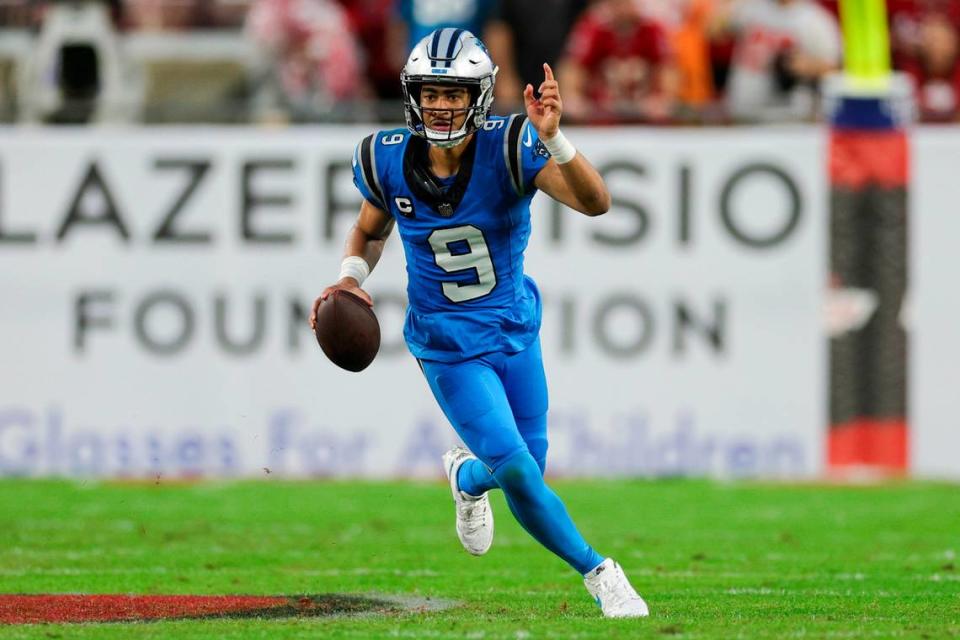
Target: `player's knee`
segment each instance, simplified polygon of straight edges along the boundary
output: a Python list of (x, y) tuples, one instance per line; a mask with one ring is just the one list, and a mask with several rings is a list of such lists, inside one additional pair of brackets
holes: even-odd
[(538, 438), (526, 441), (531, 456), (533, 457), (540, 471), (542, 476), (545, 472), (548, 443), (546, 438)]
[(545, 471), (546, 460), (548, 447), (548, 440), (546, 436), (546, 414), (530, 418), (518, 418), (517, 423), (523, 435), (524, 441), (530, 453), (536, 462), (542, 475)]
[(521, 498), (534, 496), (543, 484), (543, 480), (541, 467), (531, 454), (527, 450), (510, 456), (494, 471), (494, 475), (502, 489), (509, 494)]
[(540, 470), (541, 476), (545, 475), (546, 467), (546, 456), (545, 455), (534, 458)]

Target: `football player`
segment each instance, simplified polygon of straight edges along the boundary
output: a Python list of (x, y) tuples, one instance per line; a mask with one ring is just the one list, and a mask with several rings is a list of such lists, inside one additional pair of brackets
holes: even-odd
[(491, 546), (495, 526), (487, 492), (500, 488), (515, 518), (534, 538), (581, 574), (590, 593), (607, 617), (642, 617), (649, 611), (616, 562), (597, 553), (579, 533), (560, 498), (545, 484), (547, 391), (539, 340), (542, 301), (534, 281), (523, 273), (524, 254), (531, 228), (529, 205), (537, 190), (588, 216), (604, 214), (612, 201), (602, 177), (559, 131), (562, 103), (557, 82), (547, 63), (537, 97), (531, 84), (524, 87), (525, 114), (497, 117), (489, 115), (497, 70), (482, 42), (465, 29), (443, 28), (433, 32), (413, 48), (401, 74), (407, 128), (374, 133), (361, 141), (353, 157), (354, 182), (364, 197), (356, 224), (349, 231), (338, 283), (326, 288), (314, 304), (310, 322), (314, 327), (318, 305), (335, 289), (345, 289), (373, 303), (361, 287), (381, 255), (384, 243), (396, 225), (406, 256), (409, 304), (403, 334), (442, 410), (468, 449), (454, 448), (443, 457), (456, 509), (456, 532), (467, 552), (482, 556)]

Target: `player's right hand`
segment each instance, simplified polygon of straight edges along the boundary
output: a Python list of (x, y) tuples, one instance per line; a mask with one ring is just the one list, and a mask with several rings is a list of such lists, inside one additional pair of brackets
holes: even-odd
[(316, 324), (317, 312), (320, 304), (325, 300), (336, 290), (344, 290), (359, 297), (372, 307), (373, 303), (372, 299), (368, 293), (359, 287), (357, 281), (353, 278), (348, 277), (340, 280), (339, 282), (324, 289), (320, 296), (314, 301), (309, 319), (309, 323), (312, 330), (316, 330)]
[(526, 111), (529, 120), (537, 131), (540, 139), (550, 139), (557, 133), (563, 108), (560, 96), (558, 83), (555, 78), (553, 71), (549, 64), (543, 63), (545, 78), (539, 89), (540, 98), (536, 98), (532, 85), (528, 84), (525, 88), (523, 93)]

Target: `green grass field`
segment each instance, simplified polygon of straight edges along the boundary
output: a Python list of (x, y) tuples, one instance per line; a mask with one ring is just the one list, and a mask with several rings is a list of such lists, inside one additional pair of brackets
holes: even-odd
[(301, 594), (341, 593), (419, 596), (454, 602), (444, 611), (351, 617), (264, 619), (219, 619), (105, 624), (0, 626), (0, 638), (480, 638), (960, 638), (960, 578), (954, 553), (960, 548), (960, 487), (907, 483), (867, 487), (795, 486), (681, 481), (559, 482), (555, 485), (584, 533), (600, 552), (617, 558), (652, 607), (649, 620), (603, 620), (577, 575), (537, 545), (512, 520), (500, 495), (494, 499), (498, 530), (492, 551), (482, 559), (466, 555), (455, 538), (449, 490), (440, 483), (294, 483), (267, 481), (185, 485), (0, 481), (0, 593)]

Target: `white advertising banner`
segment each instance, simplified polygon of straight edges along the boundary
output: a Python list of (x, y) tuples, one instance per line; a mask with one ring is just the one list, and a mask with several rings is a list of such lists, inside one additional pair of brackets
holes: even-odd
[[(356, 375), (338, 369), (325, 359), (305, 322), (311, 301), (337, 275), (343, 239), (360, 203), (349, 171), (353, 147), (369, 129), (333, 127), (267, 132), (243, 129), (5, 130), (0, 136), (0, 475), (211, 476), (437, 477), (440, 454), (456, 440), (401, 339), (406, 279), (399, 237), (390, 238), (382, 261), (367, 283), (384, 333), (381, 353), (368, 370)], [(826, 341), (819, 326), (825, 267), (824, 133), (815, 127), (798, 129), (658, 131), (640, 129), (572, 130), (568, 135), (606, 177), (615, 201), (610, 214), (590, 220), (537, 195), (526, 271), (539, 283), (544, 299), (543, 349), (551, 395), (549, 472), (564, 475), (687, 475), (801, 477), (820, 474), (824, 458)]]

